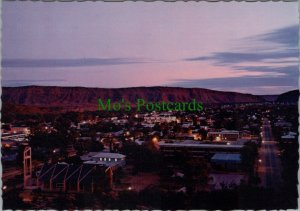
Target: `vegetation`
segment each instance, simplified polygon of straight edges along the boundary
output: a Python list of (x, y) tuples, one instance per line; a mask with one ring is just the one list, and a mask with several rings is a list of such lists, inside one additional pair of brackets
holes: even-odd
[(241, 154), (241, 158), (242, 166), (246, 172), (248, 172), (250, 176), (253, 176), (254, 171), (254, 167), (256, 160), (256, 159), (258, 155), (258, 148), (256, 144), (252, 142), (246, 142), (242, 149)]

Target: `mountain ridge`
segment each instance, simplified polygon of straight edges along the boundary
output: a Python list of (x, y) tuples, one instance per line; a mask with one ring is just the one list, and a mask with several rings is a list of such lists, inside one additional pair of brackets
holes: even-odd
[(195, 98), (196, 100), (206, 104), (214, 104), (247, 103), (254, 103), (267, 102), (262, 96), (235, 92), (219, 91), (202, 88), (161, 87), (163, 86), (147, 87), (112, 88), (99, 88), (77, 87), (42, 86), (25, 86), (21, 87), (2, 87), (2, 103), (8, 105), (17, 105), (50, 108), (61, 108), (68, 111), (97, 110), (98, 108), (98, 99), (101, 98), (102, 100), (111, 99), (111, 101), (119, 101), (123, 99), (131, 103), (136, 103), (137, 98), (142, 98), (146, 101), (156, 102), (160, 101), (179, 102), (187, 102)]
[(293, 90), (283, 93), (277, 97), (276, 102), (281, 103), (291, 103), (293, 104), (298, 103), (299, 95), (299, 90)]

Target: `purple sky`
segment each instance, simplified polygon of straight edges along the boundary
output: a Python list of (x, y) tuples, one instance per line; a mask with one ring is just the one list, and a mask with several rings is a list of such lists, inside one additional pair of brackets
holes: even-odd
[(2, 86), (44, 85), (99, 87), (111, 88), (139, 86), (165, 86), (198, 87), (220, 90), (226, 90), (257, 94), (276, 94), (298, 88), (298, 2), (261, 2), (255, 3), (237, 2), (225, 3), (192, 2), (186, 3), (180, 2), (174, 3), (154, 2), (150, 3), (140, 2), (113, 3), (97, 2), (71, 2), (67, 3), (55, 2), (14, 2), (4, 1), (2, 7)]

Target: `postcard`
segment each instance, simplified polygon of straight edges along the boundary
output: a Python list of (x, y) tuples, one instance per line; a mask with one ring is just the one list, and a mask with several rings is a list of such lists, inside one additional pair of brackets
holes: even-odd
[(219, 210), (298, 209), (298, 139), (299, 19), (298, 2), (289, 1), (247, 2), (211, 2), (207, 1), (169, 2), (157, 1), (149, 2), (69, 1), (2, 1), (1, 60), (1, 123), (2, 209), (43, 210), (113, 210)]

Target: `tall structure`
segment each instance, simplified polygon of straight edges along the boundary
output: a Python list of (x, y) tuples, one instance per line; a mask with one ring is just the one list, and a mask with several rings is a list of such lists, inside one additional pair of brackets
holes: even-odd
[(31, 147), (27, 147), (24, 149), (23, 156), (23, 163), (24, 183), (24, 189), (25, 189), (31, 186), (32, 170), (32, 166), (31, 151)]

